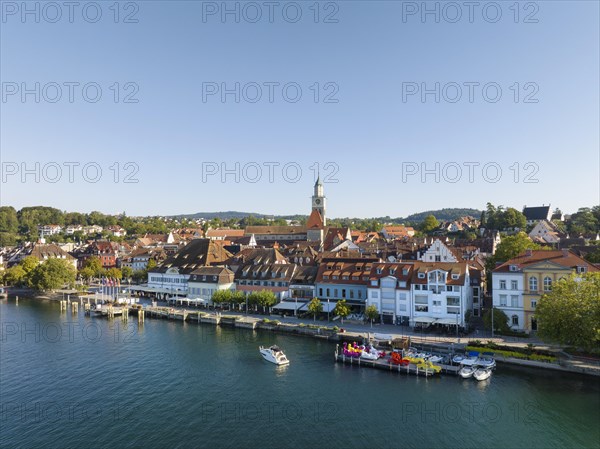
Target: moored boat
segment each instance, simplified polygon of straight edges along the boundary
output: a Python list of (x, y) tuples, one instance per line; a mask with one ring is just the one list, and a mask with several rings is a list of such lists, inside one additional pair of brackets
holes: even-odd
[(468, 378), (472, 377), (474, 373), (477, 370), (472, 366), (463, 366), (458, 372), (459, 376), (463, 378)]
[(488, 379), (491, 375), (492, 372), (490, 368), (477, 368), (473, 374), (473, 377), (479, 381), (482, 381)]

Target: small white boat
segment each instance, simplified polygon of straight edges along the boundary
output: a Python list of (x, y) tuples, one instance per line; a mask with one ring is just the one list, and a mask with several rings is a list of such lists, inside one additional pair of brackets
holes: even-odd
[(463, 366), (459, 371), (458, 373), (460, 377), (465, 378), (469, 378), (473, 376), (476, 370), (473, 366)]
[(274, 345), (268, 348), (261, 346), (259, 348), (260, 353), (263, 357), (266, 360), (277, 365), (286, 365), (290, 363), (286, 356), (278, 346)]
[(475, 365), (480, 367), (487, 368), (494, 368), (496, 365), (495, 359), (491, 357), (479, 357), (475, 363)]
[(433, 363), (438, 363), (442, 361), (443, 359), (443, 357), (438, 355), (433, 355), (427, 359)]
[(482, 381), (488, 379), (491, 375), (491, 369), (487, 368), (477, 368), (473, 374), (473, 377), (479, 381)]

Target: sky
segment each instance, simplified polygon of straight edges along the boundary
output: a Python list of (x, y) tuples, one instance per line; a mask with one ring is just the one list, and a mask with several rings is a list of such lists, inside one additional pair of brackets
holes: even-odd
[(329, 217), (406, 216), (415, 212), (450, 207), (485, 208), (486, 202), (518, 208), (548, 204), (568, 214), (600, 203), (599, 3), (595, 1), (481, 2), (471, 7), (469, 2), (327, 1), (213, 2), (187, 1), (83, 2), (1, 2), (0, 75), (2, 86), (0, 113), (1, 204), (16, 207), (43, 205), (71, 211), (160, 215), (233, 210), (279, 215), (310, 214), (310, 198), (317, 171), (324, 182)]

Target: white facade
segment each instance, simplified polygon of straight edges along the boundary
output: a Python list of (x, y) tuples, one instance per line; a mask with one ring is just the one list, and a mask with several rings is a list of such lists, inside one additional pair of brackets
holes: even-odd
[(418, 259), (425, 262), (458, 262), (457, 258), (454, 255), (447, 246), (442, 243), (439, 239), (435, 239), (432, 244)]
[(404, 281), (398, 281), (395, 277), (391, 276), (372, 281), (367, 294), (367, 305), (375, 305), (385, 321), (385, 315), (391, 316), (392, 322), (396, 324), (400, 322), (415, 325), (421, 318), (430, 323), (440, 320), (444, 320), (441, 324), (457, 324), (461, 327), (465, 327), (465, 312), (472, 309), (472, 290), (470, 286), (468, 273), (465, 277), (464, 285), (448, 285), (447, 272), (439, 268), (426, 273), (427, 284), (408, 284)]
[(472, 291), (469, 280), (468, 271), (465, 277), (464, 285), (448, 285), (447, 272), (438, 269), (426, 272), (427, 284), (413, 284), (411, 287), (411, 298), (410, 317), (411, 323), (418, 323), (420, 318), (429, 318), (439, 320), (443, 320), (443, 324), (457, 324), (461, 327), (465, 327), (465, 312), (472, 309)]
[(523, 298), (523, 273), (517, 271), (511, 272), (492, 273), (493, 307), (503, 311), (509, 319), (508, 325), (514, 330), (523, 330), (525, 325), (525, 316)]
[(159, 289), (172, 294), (187, 294), (188, 290), (188, 280), (190, 276), (189, 274), (180, 274), (178, 268), (169, 268), (165, 273), (151, 272), (148, 273), (148, 287)]
[(214, 293), (218, 290), (235, 290), (235, 282), (219, 284), (217, 281), (213, 282), (198, 282), (190, 281), (188, 284), (188, 298), (193, 299), (201, 299), (205, 300), (210, 304), (212, 304), (212, 297)]

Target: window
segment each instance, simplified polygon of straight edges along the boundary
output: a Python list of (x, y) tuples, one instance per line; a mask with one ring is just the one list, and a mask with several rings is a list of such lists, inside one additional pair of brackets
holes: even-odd
[(338, 295), (338, 289), (334, 289), (334, 297), (337, 297)]
[(342, 298), (346, 298), (346, 289), (342, 289)]
[(367, 276), (363, 276), (362, 280), (365, 281), (366, 281), (370, 278)]
[(333, 278), (332, 279), (336, 280), (339, 278), (337, 277), (339, 276), (335, 275), (331, 277)]
[(532, 276), (529, 279), (529, 290), (533, 292), (536, 292), (538, 289), (538, 281), (536, 277)]
[(499, 289), (505, 290), (506, 288), (506, 280), (500, 280), (499, 285)]
[(532, 300), (531, 303), (531, 308), (534, 309), (536, 308), (537, 304), (537, 300)]
[(517, 315), (513, 315), (512, 318), (512, 325), (514, 326), (518, 326), (519, 324), (519, 320)]
[(452, 274), (452, 278), (453, 280), (457, 280), (459, 279), (459, 275), (457, 274)]
[(441, 262), (441, 256), (437, 255), (435, 257), (435, 262)]
[(518, 281), (516, 280), (511, 280), (511, 290), (517, 290), (518, 288)]
[(381, 274), (382, 272), (381, 268), (377, 268), (376, 272), (378, 273), (376, 274)]
[(507, 295), (499, 295), (500, 306), (502, 307), (506, 307), (507, 305)]
[(544, 291), (549, 291), (551, 290), (552, 280), (550, 277), (546, 276), (544, 279), (543, 283), (544, 285)]
[(391, 269), (390, 270), (390, 275), (394, 275), (396, 270), (393, 268)]
[(433, 306), (441, 306), (441, 300), (433, 300)]
[(357, 276), (352, 276), (352, 280), (359, 280), (359, 277)]
[(350, 299), (353, 299), (354, 297), (354, 290), (350, 290)]
[(358, 293), (358, 298), (361, 299), (362, 299), (362, 290), (359, 290)]
[(330, 290), (328, 287), (326, 290), (326, 296), (329, 297), (330, 295)]
[(319, 288), (319, 296), (321, 296), (322, 298), (323, 294), (323, 289), (321, 288)]
[(511, 307), (515, 308), (518, 307), (518, 295), (511, 295)]
[(447, 305), (450, 306), (459, 306), (460, 304), (460, 298), (458, 297), (448, 297), (447, 300)]
[(376, 280), (372, 280), (371, 283), (372, 286), (376, 286), (378, 285), (378, 281)]
[(420, 279), (424, 279), (425, 277), (425, 273), (418, 273), (418, 278)]
[(328, 280), (329, 278), (329, 276), (328, 275), (324, 275), (323, 278), (324, 280)]
[(348, 280), (350, 278), (346, 275), (345, 275), (341, 278), (344, 280)]
[(379, 292), (377, 291), (372, 291), (371, 296), (374, 299), (378, 299), (379, 297)]
[(414, 286), (415, 290), (420, 290), (420, 284), (419, 286), (418, 284)]

